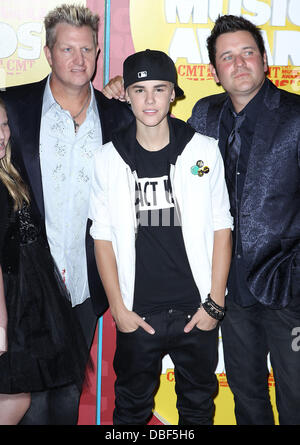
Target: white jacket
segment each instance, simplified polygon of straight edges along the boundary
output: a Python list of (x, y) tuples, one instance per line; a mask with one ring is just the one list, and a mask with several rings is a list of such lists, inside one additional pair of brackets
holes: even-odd
[[(195, 133), (179, 155), (170, 170), (170, 176), (175, 206), (182, 225), (183, 238), (192, 273), (202, 299), (205, 299), (211, 288), (211, 277), (214, 231), (227, 228), (233, 228), (232, 218), (229, 211), (229, 200), (224, 178), (224, 168), (217, 141), (211, 138)], [(112, 242), (117, 264), (120, 287), (125, 306), (131, 311), (133, 306), (135, 275), (135, 240), (137, 229), (135, 202), (135, 190), (136, 174), (116, 149), (115, 144), (111, 142), (104, 145), (100, 151), (96, 153), (90, 199), (89, 218), (93, 221), (90, 233), (94, 239), (108, 240)], [(195, 166), (198, 160), (202, 160), (205, 166), (209, 166), (209, 172), (201, 177), (191, 173), (191, 167)]]

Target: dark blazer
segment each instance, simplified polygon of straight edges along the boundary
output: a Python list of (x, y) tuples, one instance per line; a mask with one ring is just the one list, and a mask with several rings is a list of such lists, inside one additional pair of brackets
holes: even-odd
[[(267, 87), (256, 123), (239, 212), (240, 228), (243, 256), (247, 272), (247, 281), (249, 288), (258, 301), (266, 305), (277, 307), (287, 306), (292, 297), (300, 298), (300, 96), (279, 89), (267, 79)], [(195, 105), (189, 122), (196, 131), (218, 139), (222, 112), (228, 99), (227, 92), (201, 99)], [(223, 158), (225, 144), (219, 143)]]
[[(24, 180), (29, 185), (32, 199), (31, 205), (33, 213), (45, 234), (45, 219), (44, 204), (39, 153), (39, 141), (43, 96), (47, 78), (39, 82), (9, 88), (1, 94), (1, 98), (5, 101), (11, 133), (13, 162), (18, 168)], [(132, 113), (126, 104), (113, 100), (109, 100), (99, 91), (94, 89), (101, 123), (103, 144), (111, 140), (112, 132), (131, 122), (133, 118)], [(94, 309), (97, 315), (101, 315), (108, 307), (107, 299), (97, 271), (94, 255), (94, 243), (89, 234), (90, 221), (87, 221), (86, 236), (86, 246), (89, 287)]]

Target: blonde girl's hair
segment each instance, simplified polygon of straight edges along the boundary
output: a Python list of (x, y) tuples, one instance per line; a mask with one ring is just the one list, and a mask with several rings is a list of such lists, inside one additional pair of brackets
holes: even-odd
[(93, 35), (93, 40), (96, 48), (98, 44), (99, 15), (94, 13), (88, 8), (81, 5), (71, 4), (64, 4), (57, 7), (48, 13), (44, 20), (45, 29), (46, 33), (46, 45), (51, 51), (56, 41), (56, 26), (61, 23), (69, 24), (69, 25), (77, 27), (88, 26), (91, 28)]
[[(29, 195), (27, 187), (23, 181), (20, 175), (17, 170), (13, 165), (11, 161), (11, 146), (9, 141), (6, 147), (6, 153), (4, 157), (0, 161), (0, 179), (7, 189), (9, 193), (13, 200), (14, 206), (14, 210), (18, 210), (22, 207), (24, 202), (29, 203)], [(6, 110), (5, 104), (0, 97), (0, 107)]]

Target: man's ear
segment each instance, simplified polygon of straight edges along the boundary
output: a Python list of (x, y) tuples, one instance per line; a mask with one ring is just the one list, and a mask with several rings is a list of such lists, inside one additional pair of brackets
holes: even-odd
[(210, 71), (212, 74), (214, 79), (217, 84), (220, 84), (219, 78), (218, 77), (217, 72), (214, 66), (210, 63), (209, 65)]
[(176, 92), (175, 94), (175, 89), (173, 88), (170, 99), (170, 102), (173, 102), (175, 100)]
[(47, 60), (50, 66), (51, 68), (52, 66), (52, 60), (51, 51), (48, 46), (44, 46), (44, 53)]
[(125, 99), (127, 103), (127, 104), (131, 105), (131, 103), (128, 92), (128, 89), (126, 89), (125, 94)]
[(266, 51), (263, 56), (263, 62), (264, 68), (264, 72), (267, 73), (269, 68), (268, 65), (267, 56)]

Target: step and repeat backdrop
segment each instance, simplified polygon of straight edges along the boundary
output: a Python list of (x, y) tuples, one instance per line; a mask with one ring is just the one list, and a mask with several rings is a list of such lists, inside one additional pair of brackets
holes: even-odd
[[(186, 97), (174, 105), (171, 113), (184, 121), (190, 116), (193, 105), (201, 97), (223, 91), (215, 83), (209, 70), (206, 39), (218, 15), (227, 14), (243, 15), (262, 29), (269, 63), (269, 77), (277, 86), (294, 93), (300, 93), (300, 0), (116, 0), (58, 1), (54, 0), (12, 0), (0, 2), (0, 88), (38, 81), (48, 75), (49, 67), (43, 53), (45, 41), (43, 19), (47, 12), (62, 3), (74, 3), (86, 5), (99, 14), (101, 19), (99, 38), (101, 51), (93, 84), (100, 90), (111, 77), (122, 73), (122, 61), (130, 54), (147, 48), (163, 50), (171, 56), (177, 67), (179, 85), (184, 89)], [(114, 373), (112, 365), (115, 346), (115, 328), (109, 311), (99, 320), (91, 352), (95, 370), (88, 375), (89, 385), (85, 387), (81, 399), (78, 423), (82, 425), (111, 425), (114, 405)], [(155, 398), (155, 410), (151, 424), (177, 424), (175, 384), (173, 364), (167, 355), (163, 361), (159, 388)], [(235, 425), (233, 397), (227, 383), (223, 357), (222, 340), (220, 331), (219, 348), (219, 362), (216, 370), (220, 388), (216, 400), (215, 425)], [(275, 384), (270, 364), (269, 389), (276, 419), (278, 423), (275, 405)]]

